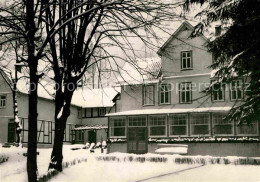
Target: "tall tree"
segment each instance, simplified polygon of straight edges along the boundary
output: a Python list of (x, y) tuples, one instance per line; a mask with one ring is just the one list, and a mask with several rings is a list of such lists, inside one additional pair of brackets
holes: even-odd
[[(37, 144), (37, 88), (39, 77), (37, 74), (37, 69), (39, 57), (35, 57), (36, 47), (35, 35), (37, 31), (37, 27), (35, 21), (37, 21), (36, 15), (37, 7), (35, 8), (34, 0), (29, 0), (25, 1), (13, 1), (12, 3), (8, 2), (6, 6), (0, 8), (1, 12), (0, 19), (1, 17), (1, 30), (0, 35), (6, 37), (0, 44), (3, 45), (13, 41), (25, 40), (26, 44), (25, 43), (26, 51), (26, 56), (25, 60), (28, 64), (30, 71), (29, 105), (29, 125), (28, 148), (27, 152), (28, 154), (27, 161), (28, 181), (32, 182), (37, 180), (37, 160), (36, 156)], [(22, 54), (18, 56), (23, 56)]]
[(244, 101), (239, 105), (234, 106), (231, 110), (227, 118), (238, 121), (240, 124), (244, 122), (249, 123), (253, 121), (259, 120), (260, 106), (260, 89), (259, 91), (260, 83), (260, 25), (259, 27), (260, 19), (260, 0), (186, 0), (185, 5), (186, 10), (189, 10), (192, 4), (198, 4), (205, 5), (204, 8), (197, 16), (201, 18), (201, 22), (195, 28), (194, 35), (197, 33), (201, 33), (213, 23), (217, 22), (221, 22), (222, 26), (225, 30), (222, 34), (218, 35), (214, 40), (209, 42), (208, 45), (209, 50), (213, 53), (215, 60), (211, 67), (217, 70), (215, 74), (216, 80), (207, 91), (209, 94), (213, 89), (215, 84), (230, 83), (234, 80), (243, 79), (245, 83), (242, 87), (244, 91)]
[[(178, 18), (174, 10), (180, 6), (181, 2), (171, 1), (143, 0), (142, 1), (130, 0), (91, 0), (87, 1), (79, 0), (55, 0), (53, 4), (46, 1), (44, 15), (46, 19), (46, 31), (48, 35), (46, 41), (49, 45), (51, 51), (49, 55), (49, 59), (54, 71), (54, 79), (56, 83), (55, 106), (55, 131), (54, 144), (49, 167), (62, 171), (62, 152), (64, 133), (66, 122), (70, 114), (70, 110), (71, 100), (74, 92), (77, 88), (77, 84), (88, 69), (93, 65), (99, 65), (98, 62), (106, 62), (114, 71), (119, 72), (119, 62), (126, 61), (134, 65), (139, 50), (132, 45), (134, 41), (145, 45), (152, 49), (157, 49), (156, 41), (159, 41), (155, 30), (162, 30), (162, 24), (168, 21)], [(111, 51), (112, 49), (117, 51)], [(52, 35), (57, 34), (57, 36)]]
[[(42, 28), (43, 24), (42, 11), (42, 2), (39, 0), (14, 0), (12, 1), (2, 1), (0, 9), (0, 36), (1, 34), (0, 46), (6, 46), (7, 48), (11, 45), (16, 45), (14, 49), (16, 55), (15, 59), (20, 61), (25, 62), (29, 69), (29, 102), (28, 109), (29, 107), (28, 120), (28, 134), (27, 165), (28, 181), (33, 182), (37, 181), (37, 114), (37, 102), (38, 96), (37, 89), (39, 80), (43, 75), (38, 73), (38, 64), (40, 59), (44, 56), (44, 52), (46, 45), (42, 45)], [(5, 52), (3, 56), (7, 57), (8, 60), (8, 52)]]

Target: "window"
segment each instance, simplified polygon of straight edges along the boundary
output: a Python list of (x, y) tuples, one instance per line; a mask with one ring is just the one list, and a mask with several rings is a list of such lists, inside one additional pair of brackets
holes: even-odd
[(89, 118), (93, 117), (93, 108), (85, 108), (84, 111), (84, 116), (85, 118)]
[(181, 53), (181, 69), (183, 70), (188, 69), (192, 69), (192, 51), (184, 51), (182, 52)]
[(159, 97), (160, 97), (159, 100), (160, 100), (160, 104), (170, 104), (170, 92), (171, 94), (170, 89), (170, 85), (161, 85)]
[(243, 98), (243, 94), (242, 89), (243, 91), (242, 84), (242, 80), (234, 80), (236, 81), (232, 81), (231, 84), (231, 89), (230, 87), (231, 93), (230, 91), (231, 95), (231, 100), (238, 100)]
[(149, 135), (152, 136), (158, 137), (159, 136), (166, 136), (166, 116), (149, 116)]
[(170, 115), (169, 118), (169, 122), (170, 136), (183, 136), (188, 135), (187, 132), (187, 125), (188, 121), (187, 116), (186, 114), (177, 114), (173, 115)]
[(146, 116), (130, 116), (128, 117), (129, 119), (128, 126), (131, 127), (139, 127), (146, 126)]
[(215, 84), (212, 89), (213, 89), (212, 92), (212, 100), (215, 101), (224, 101), (224, 89), (223, 85), (219, 84)]
[(190, 115), (191, 121), (191, 135), (209, 135), (209, 130), (210, 126), (209, 123), (210, 117), (209, 119), (209, 114), (205, 113), (195, 113), (197, 114), (192, 114)]
[(258, 135), (258, 126), (257, 121), (251, 121), (253, 122), (249, 124), (245, 123), (240, 124), (242, 125), (237, 125), (236, 129), (237, 133), (237, 135), (249, 136), (252, 135)]
[(149, 86), (144, 86), (143, 89), (143, 99), (144, 105), (154, 105), (154, 89), (153, 85), (147, 85)]
[[(66, 127), (64, 133), (64, 140), (62, 141), (67, 142), (71, 142), (75, 139), (74, 134), (74, 130), (73, 132), (75, 125), (73, 124), (66, 124)], [(84, 131), (82, 131), (82, 132), (84, 136)], [(80, 141), (82, 141), (81, 139)]]
[(126, 118), (124, 117), (112, 117), (114, 118), (110, 118), (110, 136), (113, 137), (125, 137), (126, 135)]
[(106, 108), (105, 107), (103, 108), (99, 108), (98, 111), (98, 115), (101, 116), (105, 116), (106, 114)]
[(77, 117), (80, 118), (82, 117), (81, 112), (81, 108), (77, 108)]
[[(48, 143), (48, 144), (52, 143), (52, 122), (50, 121), (38, 120), (37, 123), (38, 121), (37, 128), (37, 142), (40, 143)], [(29, 121), (24, 119), (23, 122), (27, 122), (27, 123), (24, 123), (24, 125), (27, 125), (28, 128), (28, 123), (28, 122)], [(28, 142), (28, 135), (27, 138), (23, 140), (25, 141), (23, 142)], [(24, 126), (24, 130), (25, 129), (27, 128)], [(28, 134), (28, 130), (27, 133)]]
[(1, 95), (0, 98), (0, 108), (5, 108), (6, 106), (6, 96)]
[(215, 135), (233, 135), (234, 131), (233, 126), (233, 121), (225, 120), (223, 119), (227, 116), (226, 115), (225, 113), (214, 113), (212, 114), (213, 126), (213, 130)]
[(179, 87), (180, 87), (179, 90), (180, 95), (179, 93), (180, 104), (181, 103), (191, 103), (192, 101), (192, 87), (191, 83), (181, 83)]

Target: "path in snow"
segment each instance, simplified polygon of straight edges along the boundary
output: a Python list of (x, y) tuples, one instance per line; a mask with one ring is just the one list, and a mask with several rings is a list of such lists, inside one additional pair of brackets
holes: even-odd
[(260, 168), (259, 166), (241, 165), (219, 165), (215, 164), (217, 165), (205, 165), (204, 167), (198, 168), (191, 170), (187, 170), (179, 173), (175, 173), (171, 175), (163, 176), (155, 179), (145, 180), (145, 182), (154, 182), (154, 181), (158, 182), (175, 181), (179, 182), (183, 181), (188, 182), (259, 182), (260, 180)]
[(183, 182), (181, 181), (190, 182), (236, 182), (260, 182), (260, 167), (251, 165), (221, 165), (217, 164), (213, 165), (187, 165), (160, 163), (145, 163), (103, 162), (99, 162), (91, 163), (87, 162), (64, 170), (64, 171), (52, 179), (51, 182), (69, 182), (73, 181), (77, 182), (84, 181), (112, 182), (155, 182), (153, 181), (160, 182), (174, 181)]
[(101, 161), (103, 162), (94, 162), (96, 163), (89, 162), (83, 163), (66, 169), (51, 180), (51, 182), (69, 182), (73, 181), (77, 182), (84, 181), (112, 182), (119, 182), (138, 181), (145, 178), (150, 178), (154, 176), (158, 176), (162, 174), (169, 173), (176, 171), (183, 170), (192, 167), (199, 166), (201, 165), (194, 165), (167, 163), (153, 163), (147, 162), (143, 163), (131, 162), (107, 162)]

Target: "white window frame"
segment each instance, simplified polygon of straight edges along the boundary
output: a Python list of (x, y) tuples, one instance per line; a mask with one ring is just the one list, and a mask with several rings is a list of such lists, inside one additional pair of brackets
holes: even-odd
[[(170, 104), (171, 102), (171, 88), (169, 84), (164, 84), (160, 85), (159, 100), (159, 102), (161, 105), (166, 104)], [(166, 93), (168, 96), (168, 102), (165, 102), (166, 98)], [(162, 100), (162, 93), (163, 95), (163, 103)]]
[[(126, 138), (127, 134), (127, 118), (125, 116), (121, 116), (119, 117), (118, 115), (117, 117), (113, 117), (109, 118), (109, 123), (110, 121), (109, 126), (110, 133), (109, 134), (111, 138)], [(125, 128), (125, 135), (123, 136), (113, 136), (112, 133), (112, 129), (115, 128)], [(115, 122), (111, 120), (115, 119), (116, 118), (116, 119), (121, 118), (123, 120), (124, 120), (125, 125), (123, 126), (118, 126), (116, 127), (112, 126), (112, 122)]]
[[(148, 131), (149, 137), (154, 138), (166, 137), (167, 135), (167, 116), (165, 115), (151, 115), (149, 116), (148, 117)], [(150, 118), (152, 117), (163, 117), (165, 118), (164, 123), (164, 125), (151, 125), (150, 122)], [(165, 135), (151, 135), (151, 128), (156, 127), (161, 127), (164, 126), (165, 128)]]
[[(213, 131), (213, 135), (218, 136), (234, 136), (234, 121), (231, 121), (231, 123), (216, 123), (216, 118), (214, 117), (218, 115), (222, 115), (222, 121), (227, 115), (227, 113), (212, 113), (212, 119)], [(215, 126), (220, 126), (223, 125), (231, 125), (232, 127), (232, 133), (230, 134), (216, 134), (215, 131)], [(228, 122), (230, 122), (229, 120)]]
[[(7, 100), (7, 96), (5, 95), (0, 95), (0, 108), (6, 108)], [(5, 97), (4, 99), (2, 98)]]
[[(212, 101), (216, 102), (221, 101), (225, 101), (225, 92), (224, 87), (221, 83), (218, 90), (217, 88), (216, 91), (214, 87), (212, 93)], [(220, 96), (219, 92), (222, 92), (222, 99), (219, 98)], [(217, 94), (217, 99), (214, 98), (215, 94), (216, 92)]]
[(154, 97), (155, 99), (154, 94), (154, 85), (146, 85), (144, 86), (143, 87), (143, 105), (145, 106), (154, 105)]
[[(210, 128), (211, 130), (210, 121), (210, 114), (208, 113), (191, 113), (190, 116), (190, 135), (193, 136), (210, 136), (211, 135)], [(193, 119), (192, 115), (198, 115), (201, 114), (208, 115), (208, 125), (207, 123), (208, 127), (208, 134), (192, 134), (192, 126), (195, 125), (207, 125), (205, 124), (194, 124), (192, 123)]]
[[(169, 127), (168, 125), (169, 129), (169, 136), (172, 137), (176, 137), (183, 136), (181, 137), (188, 136), (188, 114), (172, 114), (170, 115), (169, 115), (168, 119), (169, 125), (168, 123)], [(177, 126), (186, 126), (186, 135), (171, 135), (171, 132), (172, 128), (170, 127), (174, 126), (172, 127)], [(186, 124), (184, 125), (176, 124), (174, 124), (170, 123), (174, 120), (171, 121), (170, 117), (174, 117), (176, 116), (185, 116), (186, 120)]]
[[(192, 51), (190, 50), (188, 51), (181, 51), (181, 70), (188, 70), (192, 69)], [(185, 69), (184, 67), (184, 60), (186, 64), (186, 65)], [(188, 67), (188, 59), (189, 61), (190, 67)], [(190, 56), (188, 56), (188, 53), (190, 53)]]
[(106, 115), (106, 107), (100, 107), (102, 108), (98, 108), (98, 116), (102, 116), (101, 117)]
[[(244, 95), (243, 88), (243, 82), (240, 78), (239, 80), (235, 80), (230, 83), (230, 95), (231, 101), (242, 100), (243, 100)], [(242, 91), (241, 92), (241, 98), (238, 98), (238, 90)], [(233, 92), (234, 90), (236, 94), (236, 98), (233, 98)], [(235, 83), (234, 88), (232, 84)], [(238, 85), (237, 83), (239, 83), (239, 87)]]
[[(147, 127), (147, 117), (142, 115), (138, 116), (128, 116), (128, 127)], [(133, 119), (133, 122), (139, 122), (141, 121), (137, 119), (141, 119), (139, 118), (144, 118), (145, 120), (145, 125), (140, 125), (134, 126), (136, 125), (130, 125), (130, 121), (131, 123), (132, 121), (129, 120)], [(142, 120), (141, 122), (143, 122)]]
[[(235, 125), (236, 131), (236, 135), (239, 136), (259, 136), (259, 125), (258, 127), (259, 121), (255, 121), (255, 123), (254, 124), (257, 130), (256, 134), (238, 134), (238, 128), (237, 124)], [(242, 125), (248, 125), (246, 123), (242, 123)]]
[[(192, 103), (192, 83), (190, 82), (183, 82), (179, 84), (179, 102), (182, 104), (188, 104)], [(189, 92), (190, 101), (188, 103), (187, 98), (186, 92)], [(182, 99), (182, 96), (183, 92), (185, 95), (185, 100), (183, 103)], [(189, 90), (188, 88), (189, 85)]]

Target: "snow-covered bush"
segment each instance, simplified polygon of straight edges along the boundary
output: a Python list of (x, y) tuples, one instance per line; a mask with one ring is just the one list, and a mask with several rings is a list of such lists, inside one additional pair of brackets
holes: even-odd
[(102, 142), (102, 147), (103, 149), (107, 148), (107, 142), (105, 141)]
[(101, 142), (97, 142), (96, 144), (96, 148), (101, 148)]
[(95, 149), (95, 143), (91, 143), (90, 148), (89, 146), (90, 151), (91, 149)]
[(9, 157), (5, 155), (0, 155), (0, 164), (1, 164), (8, 161)]
[(90, 143), (87, 142), (85, 146), (87, 150), (88, 149), (90, 148)]
[[(59, 171), (52, 169), (50, 170), (45, 174), (39, 177), (38, 180), (40, 182), (46, 182), (55, 176), (59, 173)], [(73, 166), (77, 164), (79, 164), (83, 162), (87, 162), (87, 161), (86, 157), (85, 159), (75, 159), (69, 162), (63, 162), (62, 167), (64, 169), (68, 168), (69, 167)]]

